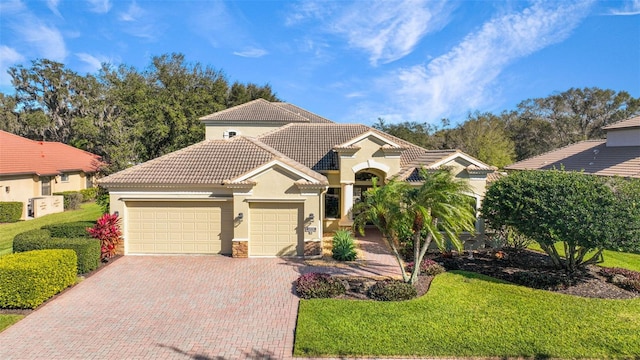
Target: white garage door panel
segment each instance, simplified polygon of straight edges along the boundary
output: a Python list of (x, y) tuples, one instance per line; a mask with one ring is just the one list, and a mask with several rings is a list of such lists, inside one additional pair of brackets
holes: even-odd
[(128, 223), (127, 233), (128, 253), (133, 254), (208, 254), (221, 252), (223, 240), (232, 235), (223, 233), (228, 226), (223, 226), (223, 220), (232, 216), (230, 204), (205, 202), (129, 202), (128, 207)]
[(252, 204), (251, 209), (251, 228), (249, 246), (249, 252), (250, 256), (294, 256), (298, 254), (298, 249), (302, 235), (301, 222), (301, 205), (295, 204), (286, 204), (276, 203), (274, 204)]

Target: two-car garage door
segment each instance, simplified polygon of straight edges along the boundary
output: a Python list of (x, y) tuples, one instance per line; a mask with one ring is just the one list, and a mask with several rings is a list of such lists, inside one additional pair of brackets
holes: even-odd
[(129, 254), (198, 254), (231, 253), (230, 245), (233, 234), (233, 222), (232, 205), (227, 202), (213, 202), (207, 201), (195, 202), (156, 202), (138, 201), (140, 202), (127, 202), (128, 211), (127, 218), (127, 246)]
[[(127, 201), (127, 231), (126, 248), (128, 254), (212, 254), (216, 253), (231, 254), (231, 246), (234, 235), (234, 219), (231, 202), (193, 201)], [(301, 254), (303, 215), (301, 203), (279, 203), (251, 203), (248, 216), (249, 236), (249, 256), (293, 256)]]

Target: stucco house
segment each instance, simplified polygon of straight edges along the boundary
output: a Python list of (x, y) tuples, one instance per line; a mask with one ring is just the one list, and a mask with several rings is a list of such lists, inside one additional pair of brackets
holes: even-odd
[(513, 164), (504, 168), (507, 170), (535, 170), (562, 169), (569, 171), (582, 171), (586, 173), (601, 176), (617, 176), (633, 178), (640, 178), (640, 115), (603, 127), (606, 132), (606, 139), (598, 140), (588, 140), (566, 146)]
[[(25, 138), (0, 130), (0, 202), (18, 201), (24, 203), (23, 219), (31, 215), (42, 215), (53, 212), (63, 211), (61, 197), (51, 197), (52, 193), (68, 191), (77, 191), (94, 186), (94, 177), (102, 163), (99, 156), (59, 142), (52, 142), (36, 141)], [(34, 198), (38, 204), (28, 212), (29, 204), (33, 204)]]
[(352, 225), (351, 208), (372, 184), (371, 177), (377, 177), (383, 182), (392, 177), (419, 184), (418, 168), (436, 169), (445, 166), (452, 168), (457, 177), (467, 179), (474, 190), (470, 194), (479, 206), (485, 192), (486, 179), (495, 169), (457, 150), (429, 151), (365, 125), (336, 123), (293, 105), (260, 99), (200, 118), (206, 126), (206, 139), (199, 143), (111, 175), (98, 181), (110, 191), (111, 212), (117, 212), (123, 218), (124, 254), (197, 254), (220, 253), (236, 257), (277, 256), (315, 256), (320, 254), (323, 233)]

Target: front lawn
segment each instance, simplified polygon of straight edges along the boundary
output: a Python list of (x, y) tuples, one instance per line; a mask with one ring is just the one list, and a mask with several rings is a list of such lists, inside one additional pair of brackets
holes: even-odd
[(469, 272), (451, 272), (436, 276), (428, 293), (420, 298), (404, 302), (382, 302), (326, 299), (300, 300), (294, 354), (298, 356), (462, 356), (592, 358), (634, 358), (640, 355), (640, 299), (626, 300), (607, 300), (583, 298), (527, 288), (500, 282), (491, 278)]
[(0, 332), (7, 328), (18, 321), (24, 317), (24, 315), (4, 314), (0, 314)]
[[(604, 262), (597, 265), (605, 267), (618, 267), (636, 271), (640, 271), (640, 254), (627, 253), (608, 250), (604, 250), (603, 253)], [(537, 243), (533, 243), (533, 244), (529, 246), (529, 249), (541, 252), (543, 252), (539, 245)], [(564, 251), (563, 247), (561, 243), (557, 243), (556, 248), (561, 255), (564, 255)]]
[(43, 226), (53, 224), (80, 221), (96, 221), (102, 214), (102, 210), (100, 206), (95, 203), (83, 203), (80, 210), (65, 211), (61, 213), (57, 213), (44, 216), (31, 220), (5, 224), (0, 224), (0, 255), (9, 254), (13, 252), (13, 238), (18, 234), (30, 230), (38, 229)]

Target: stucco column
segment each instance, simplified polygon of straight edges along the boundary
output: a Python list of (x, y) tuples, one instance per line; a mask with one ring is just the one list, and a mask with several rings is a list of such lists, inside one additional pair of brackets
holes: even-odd
[(342, 188), (341, 192), (342, 206), (341, 219), (339, 223), (340, 226), (351, 226), (353, 222), (351, 215), (351, 210), (353, 206), (353, 188), (354, 182), (348, 181), (341, 182)]

